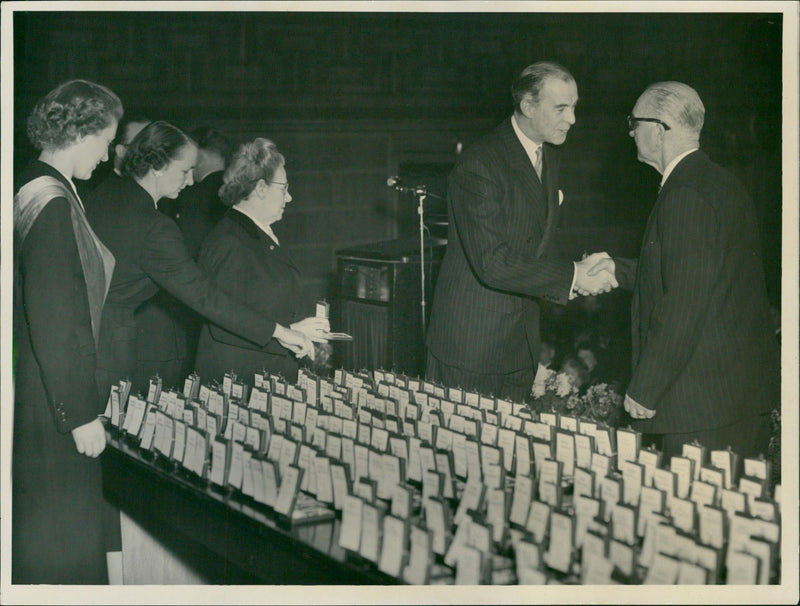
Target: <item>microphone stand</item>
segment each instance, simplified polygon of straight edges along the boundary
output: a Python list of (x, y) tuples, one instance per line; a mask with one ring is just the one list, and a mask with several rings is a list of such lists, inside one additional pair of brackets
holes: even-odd
[(420, 266), (421, 288), (421, 298), (420, 302), (421, 312), (421, 323), (423, 344), (426, 336), (426, 299), (425, 276), (424, 249), (424, 202), (428, 194), (425, 186), (414, 189), (414, 194), (418, 200), (418, 207), (420, 243)]

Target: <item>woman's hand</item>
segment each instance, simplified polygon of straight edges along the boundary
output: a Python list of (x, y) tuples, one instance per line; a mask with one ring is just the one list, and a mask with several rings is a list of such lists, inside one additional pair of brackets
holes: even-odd
[(277, 323), (273, 335), (278, 340), (281, 345), (294, 353), (297, 358), (302, 358), (308, 356), (313, 362), (315, 355), (313, 341), (301, 331), (285, 328)]
[(75, 428), (71, 431), (78, 452), (90, 457), (95, 458), (101, 454), (106, 445), (106, 436), (105, 429), (99, 418)]
[(324, 343), (328, 342), (327, 334), (330, 332), (330, 324), (328, 318), (318, 318), (312, 316), (290, 325), (290, 329), (301, 332), (314, 342), (320, 343)]

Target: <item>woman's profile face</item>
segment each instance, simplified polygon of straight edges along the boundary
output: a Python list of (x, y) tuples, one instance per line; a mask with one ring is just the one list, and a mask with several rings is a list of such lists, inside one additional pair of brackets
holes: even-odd
[(73, 145), (73, 149), (75, 156), (75, 163), (73, 173), (73, 177), (84, 180), (86, 180), (90, 178), (94, 170), (100, 162), (108, 160), (108, 149), (115, 136), (117, 128), (117, 121), (113, 121), (110, 125), (102, 130), (84, 137), (79, 137)]
[(271, 224), (281, 220), (285, 207), (292, 199), (288, 189), (289, 185), (285, 168), (282, 166), (277, 168), (270, 183), (266, 184), (265, 192), (261, 209), (262, 219), (264, 223)]
[(161, 174), (156, 173), (156, 181), (158, 185), (158, 189), (159, 199), (164, 197), (172, 199), (176, 198), (185, 186), (189, 186), (193, 184), (193, 172), (197, 158), (197, 148), (192, 144), (186, 144), (180, 151), (177, 157), (170, 162), (165, 168), (160, 171)]

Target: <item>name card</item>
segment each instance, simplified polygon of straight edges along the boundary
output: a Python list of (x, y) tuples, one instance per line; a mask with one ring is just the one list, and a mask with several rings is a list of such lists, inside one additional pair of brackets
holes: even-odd
[(470, 478), (466, 483), (456, 512), (454, 518), (454, 523), (459, 526), (464, 520), (469, 510), (477, 511), (481, 510), (486, 490), (486, 486), (477, 478)]
[(575, 520), (575, 544), (576, 548), (581, 548), (590, 523), (594, 519), (600, 514), (601, 502), (597, 499), (585, 496), (578, 496), (574, 498)]
[(551, 460), (555, 459), (552, 447), (550, 442), (543, 442), (535, 439), (532, 445), (534, 454), (534, 464), (536, 476), (540, 478), (542, 471), (542, 465), (545, 460), (551, 459)]
[(368, 503), (364, 503), (362, 507), (362, 525), (360, 541), (359, 554), (366, 559), (377, 564), (379, 560), (381, 539), (381, 529), (383, 525), (383, 512), (377, 507)]
[(541, 546), (530, 541), (520, 540), (515, 544), (515, 558), (518, 583), (521, 585), (532, 584), (544, 584), (546, 580), (544, 573), (540, 568), (542, 561)]
[(734, 486), (737, 479), (734, 475), (738, 465), (738, 456), (729, 449), (725, 450), (712, 450), (709, 455), (711, 465), (716, 468), (722, 471), (724, 488), (730, 489)]
[(556, 433), (556, 459), (563, 464), (562, 470), (564, 475), (570, 477), (574, 475), (575, 461), (575, 448), (573, 434), (559, 430)]
[(533, 501), (534, 493), (534, 486), (532, 477), (518, 475), (515, 482), (511, 508), (509, 515), (509, 523), (523, 528), (527, 520), (531, 502)]
[(676, 475), (676, 496), (682, 499), (688, 498), (691, 482), (695, 479), (699, 479), (699, 469), (697, 478), (694, 477), (694, 472), (695, 460), (689, 457), (682, 457), (672, 456), (670, 462), (670, 470)]
[(615, 450), (614, 440), (612, 430), (611, 428), (598, 426), (595, 433), (595, 445), (596, 453), (610, 457), (614, 456)]
[(238, 442), (229, 443), (231, 456), (230, 461), (230, 466), (227, 479), (227, 484), (237, 490), (241, 490), (244, 477), (245, 468), (244, 453), (244, 445)]
[(695, 527), (695, 519), (696, 511), (694, 502), (688, 499), (674, 498), (671, 503), (670, 508), (670, 513), (675, 527), (687, 533), (693, 532)]
[(545, 503), (538, 501), (533, 501), (530, 506), (528, 518), (525, 529), (531, 532), (536, 543), (542, 543), (546, 534), (549, 522), (551, 507)]
[(623, 542), (628, 545), (633, 545), (636, 540), (636, 511), (633, 507), (623, 504), (618, 504), (613, 507), (611, 516), (612, 526), (612, 536), (615, 540)]
[(409, 480), (419, 482), (422, 480), (422, 464), (420, 452), (421, 446), (421, 439), (414, 437), (409, 437), (408, 464), (407, 476)]
[(672, 585), (676, 583), (681, 562), (678, 560), (662, 553), (655, 554), (653, 563), (650, 567), (643, 584), (666, 585)]
[(487, 569), (487, 563), (491, 562), (488, 558), (484, 558), (484, 554), (478, 550), (467, 546), (465, 546), (461, 551), (456, 567), (455, 585), (479, 585), (486, 580), (488, 576)]
[(744, 475), (756, 478), (766, 482), (770, 476), (771, 468), (771, 464), (762, 458), (745, 458), (743, 463), (744, 469)]
[(287, 467), (282, 475), (279, 492), (274, 507), (276, 513), (290, 517), (294, 509), (296, 502), (299, 489), (303, 474), (303, 470), (293, 464)]
[(330, 460), (325, 456), (320, 454), (316, 454), (313, 459), (313, 474), (315, 478), (315, 489), (314, 493), (320, 502), (331, 504), (334, 502), (333, 487), (333, 483), (330, 465)]
[(487, 511), (486, 518), (493, 530), (492, 534), (492, 538), (494, 542), (499, 544), (503, 542), (505, 530), (508, 524), (507, 519), (506, 496), (504, 489), (489, 489), (487, 492)]
[(331, 477), (333, 485), (334, 507), (337, 511), (342, 511), (346, 503), (346, 499), (351, 493), (351, 485), (349, 475), (348, 464), (331, 461), (330, 465), (331, 469)]
[(429, 497), (423, 500), (426, 524), (433, 534), (432, 549), (435, 554), (444, 556), (447, 549), (449, 531), (448, 530), (450, 526), (447, 514), (448, 510), (443, 500), (438, 497)]
[(637, 527), (637, 536), (644, 536), (645, 527), (648, 517), (652, 514), (663, 514), (665, 503), (665, 492), (654, 487), (644, 486), (642, 490), (639, 505), (639, 513)]
[(183, 460), (185, 455), (186, 437), (186, 426), (182, 421), (175, 419), (173, 423), (174, 427), (174, 443), (171, 458), (175, 461), (181, 463)]
[(623, 490), (622, 499), (624, 503), (638, 507), (643, 482), (644, 470), (643, 466), (630, 460), (621, 463), (621, 469), (623, 481)]
[(399, 518), (392, 515), (386, 515), (383, 519), (383, 537), (381, 549), (381, 556), (378, 563), (379, 570), (392, 577), (399, 578), (403, 570), (405, 546), (408, 540), (408, 527), (404, 519)]
[(759, 561), (757, 557), (748, 553), (742, 551), (734, 552), (729, 551), (726, 564), (727, 570), (726, 584), (731, 585), (753, 585), (758, 584), (758, 576)]
[(339, 546), (353, 552), (358, 552), (360, 547), (362, 523), (362, 513), (364, 504), (362, 500), (356, 496), (347, 495), (344, 500), (342, 514), (342, 522), (340, 527)]
[(634, 552), (632, 547), (624, 542), (612, 539), (609, 543), (609, 555), (608, 559), (627, 577), (632, 577), (634, 570)]
[(582, 558), (581, 584), (586, 585), (602, 585), (613, 584), (612, 577), (615, 565), (611, 560), (596, 553), (586, 552), (585, 549)]
[(717, 499), (717, 491), (718, 487), (713, 484), (698, 480), (692, 483), (690, 495), (690, 500), (694, 501), (698, 507), (703, 506), (712, 506), (716, 505)]
[(612, 477), (605, 477), (600, 480), (599, 493), (599, 497), (603, 504), (603, 517), (606, 522), (610, 521), (611, 514), (615, 506), (620, 502), (621, 496), (621, 481)]
[(721, 509), (709, 506), (701, 506), (699, 509), (699, 533), (700, 541), (705, 544), (713, 547), (719, 549), (723, 547), (725, 532), (725, 512)]
[(410, 528), (410, 546), (408, 563), (404, 569), (403, 578), (407, 583), (415, 585), (424, 585), (428, 584), (430, 576), (430, 567), (433, 560), (433, 553), (432, 549), (433, 537), (432, 531), (415, 525)]
[(505, 471), (510, 473), (513, 469), (515, 445), (515, 435), (514, 431), (510, 429), (500, 428), (497, 433), (497, 445), (500, 450), (502, 455), (501, 460)]
[(682, 444), (682, 456), (688, 458), (693, 461), (692, 472), (692, 479), (696, 480), (700, 478), (700, 469), (705, 465), (706, 453), (706, 449), (698, 444)]
[(551, 515), (549, 548), (544, 557), (545, 561), (547, 565), (561, 572), (565, 573), (569, 572), (572, 561), (572, 549), (574, 541), (573, 519), (568, 515), (557, 511), (553, 511)]
[(414, 492), (412, 488), (402, 485), (395, 485), (391, 501), (391, 514), (396, 517), (407, 520), (411, 517), (412, 510), (413, 496)]
[(595, 474), (591, 471), (577, 466), (575, 469), (573, 489), (573, 499), (581, 496), (594, 497), (595, 490), (595, 486), (594, 482)]
[(701, 566), (687, 561), (681, 561), (678, 573), (677, 584), (682, 585), (702, 585), (709, 584), (709, 574), (707, 570)]
[(587, 470), (591, 468), (592, 459), (592, 455), (594, 448), (594, 438), (591, 436), (580, 434), (574, 434), (575, 452), (575, 464), (577, 467), (581, 467)]

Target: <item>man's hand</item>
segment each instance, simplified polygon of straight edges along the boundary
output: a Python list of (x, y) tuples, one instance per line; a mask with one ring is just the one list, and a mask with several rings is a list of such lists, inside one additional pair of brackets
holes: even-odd
[(313, 343), (304, 333), (299, 331), (285, 328), (277, 323), (273, 335), (281, 345), (294, 353), (297, 358), (302, 358), (308, 356), (313, 362), (315, 355)]
[(649, 409), (639, 404), (628, 395), (626, 394), (624, 401), (624, 407), (631, 417), (635, 419), (648, 419), (654, 417), (656, 413), (656, 410)]
[(99, 418), (75, 428), (71, 431), (78, 452), (90, 457), (95, 458), (101, 454), (106, 445), (106, 436), (105, 429)]
[(312, 341), (318, 343), (325, 343), (329, 341), (327, 334), (330, 333), (330, 324), (328, 318), (319, 318), (312, 316), (290, 325), (291, 330), (302, 332)]
[(576, 272), (574, 291), (570, 295), (570, 300), (578, 295), (588, 296), (608, 292), (619, 286), (614, 274), (615, 266), (613, 259), (606, 253), (602, 252), (586, 256), (579, 262), (575, 262)]

